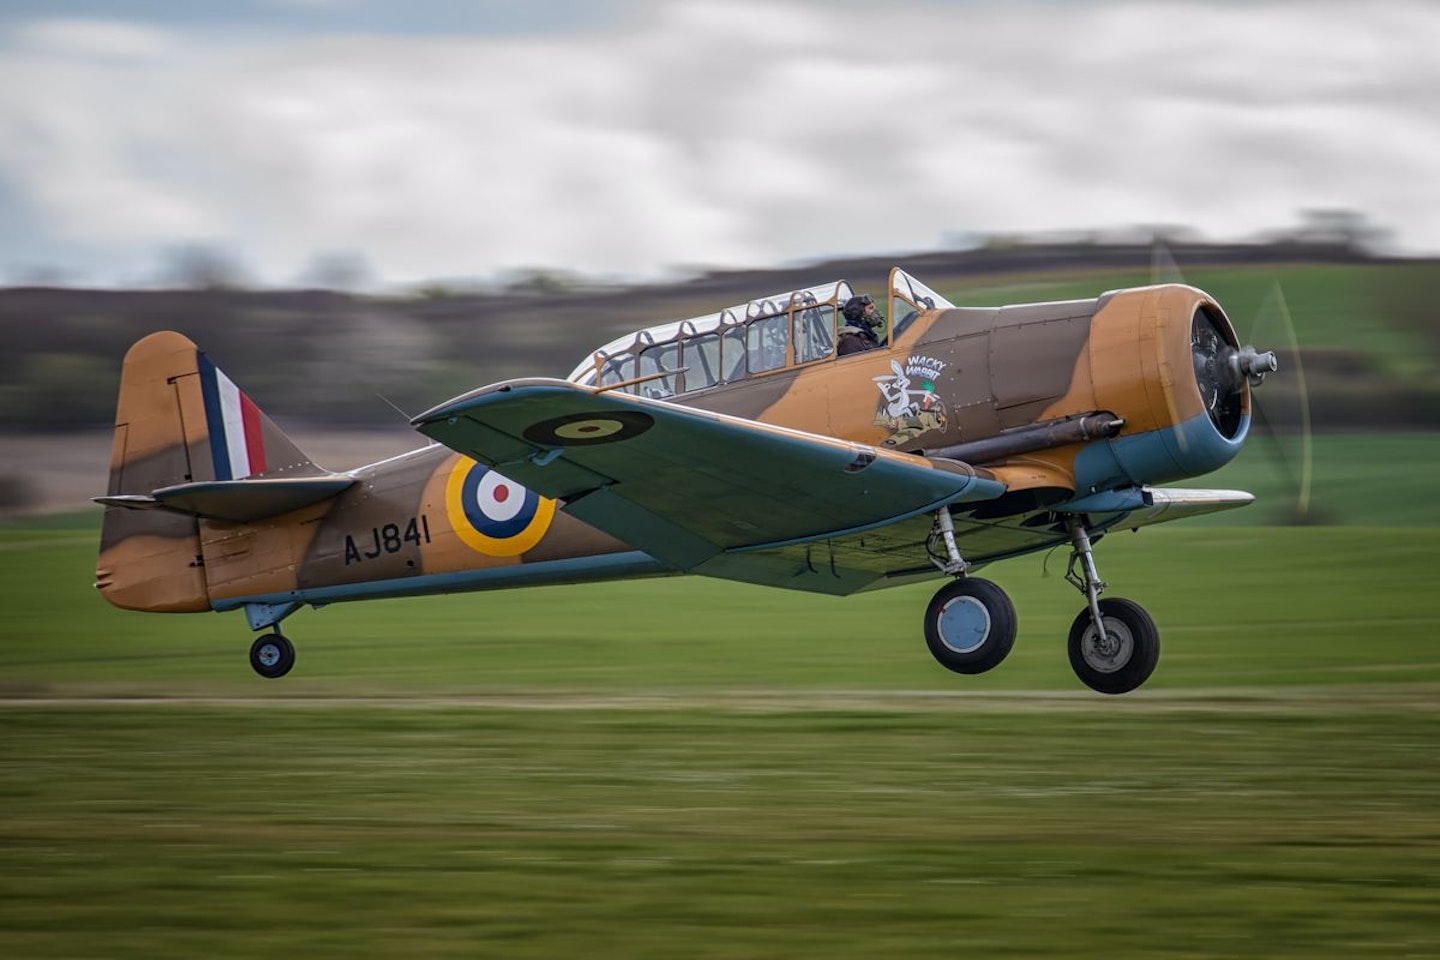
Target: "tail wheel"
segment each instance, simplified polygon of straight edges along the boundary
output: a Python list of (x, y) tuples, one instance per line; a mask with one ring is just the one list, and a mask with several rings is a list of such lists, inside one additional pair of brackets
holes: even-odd
[(1015, 609), (1008, 595), (996, 584), (985, 579), (963, 578), (944, 585), (932, 598), (925, 614), (925, 637), (930, 652), (943, 667), (961, 674), (978, 674), (988, 671), (1003, 661), (1013, 647), (1017, 626)]
[(1159, 656), (1159, 630), (1150, 615), (1138, 604), (1120, 597), (1098, 600), (1105, 636), (1099, 635), (1088, 607), (1077, 616), (1069, 632), (1068, 651), (1072, 668), (1081, 681), (1094, 690), (1107, 694), (1122, 694), (1135, 689), (1146, 681), (1157, 665)]
[(295, 652), (292, 642), (277, 632), (260, 636), (253, 643), (250, 652), (250, 664), (257, 674), (268, 679), (275, 679), (285, 676), (292, 668), (295, 661)]

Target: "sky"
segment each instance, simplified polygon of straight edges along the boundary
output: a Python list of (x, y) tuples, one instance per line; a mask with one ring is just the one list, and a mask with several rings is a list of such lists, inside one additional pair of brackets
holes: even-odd
[(657, 279), (705, 268), (767, 267), (843, 255), (931, 250), (993, 234), (1056, 233), (1152, 224), (1184, 225), (1213, 240), (1243, 239), (1295, 224), (1307, 209), (1350, 209), (1384, 229), (1395, 252), (1440, 254), (1440, 107), (1440, 4), (1423, 2), (1324, 3), (1127, 0), (890, 0), (884, 3), (806, 0), (231, 0), (0, 0), (0, 283), (46, 278), (87, 286), (162, 283), (183, 250), (214, 250), (257, 286), (301, 283), (324, 263), (348, 263), (379, 289), (545, 268), (609, 281)]

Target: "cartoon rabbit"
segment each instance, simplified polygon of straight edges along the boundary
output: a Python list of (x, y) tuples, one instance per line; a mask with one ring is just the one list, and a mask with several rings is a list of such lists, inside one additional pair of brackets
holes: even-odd
[(893, 377), (873, 377), (883, 397), (886, 404), (886, 413), (889, 417), (898, 419), (913, 414), (912, 403), (909, 395), (910, 379), (899, 362), (892, 359), (891, 366), (894, 373)]

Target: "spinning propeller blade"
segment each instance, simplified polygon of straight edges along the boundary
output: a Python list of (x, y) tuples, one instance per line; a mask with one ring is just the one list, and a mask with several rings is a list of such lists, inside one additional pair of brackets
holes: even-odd
[[(1247, 381), (1250, 388), (1251, 411), (1268, 458), (1280, 468), (1294, 497), (1290, 520), (1299, 523), (1310, 522), (1313, 473), (1313, 442), (1310, 409), (1302, 357), (1293, 319), (1280, 284), (1274, 283), (1250, 327), (1247, 344), (1236, 347), (1227, 342), (1220, 328), (1208, 318), (1197, 318), (1192, 333), (1192, 354), (1196, 378), (1208, 413), (1218, 425), (1238, 413)], [(1287, 348), (1283, 361), (1297, 404), (1292, 416), (1279, 418), (1261, 401), (1257, 389), (1269, 374), (1283, 365), (1273, 352), (1262, 352), (1250, 345), (1258, 342), (1281, 343)], [(1151, 283), (1186, 282), (1169, 246), (1157, 236), (1152, 244)], [(1282, 437), (1288, 430), (1298, 430), (1299, 454), (1287, 452)], [(1290, 396), (1289, 390), (1278, 399)]]
[(1151, 284), (1178, 283), (1185, 283), (1183, 275), (1168, 246), (1157, 233), (1152, 240), (1151, 269)]
[[(1276, 281), (1266, 296), (1251, 327), (1251, 338), (1266, 337), (1269, 342), (1282, 344), (1286, 350), (1283, 361), (1287, 371), (1286, 381), (1294, 390), (1270, 399), (1270, 405), (1294, 396), (1293, 410), (1275, 410), (1252, 396), (1252, 410), (1266, 442), (1266, 448), (1272, 460), (1279, 464), (1294, 492), (1292, 521), (1303, 524), (1311, 520), (1311, 501), (1313, 477), (1313, 438), (1309, 399), (1302, 354), (1292, 316), (1280, 284)], [(1298, 432), (1298, 452), (1285, 440)]]

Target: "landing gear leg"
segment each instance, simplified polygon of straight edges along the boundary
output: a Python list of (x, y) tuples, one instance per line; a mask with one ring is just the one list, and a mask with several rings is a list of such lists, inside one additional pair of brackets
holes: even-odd
[(279, 603), (246, 603), (244, 608), (251, 630), (260, 630), (269, 628), (272, 632), (257, 637), (250, 650), (250, 664), (257, 674), (268, 679), (277, 679), (287, 674), (293, 667), (295, 660), (295, 651), (292, 643), (279, 632), (279, 623), (302, 605), (299, 601), (287, 601)]
[(1072, 668), (1083, 683), (1099, 692), (1109, 694), (1126, 693), (1140, 686), (1153, 672), (1159, 657), (1159, 632), (1153, 620), (1141, 606), (1131, 601), (1117, 598), (1100, 600), (1099, 595), (1106, 587), (1096, 571), (1090, 538), (1081, 517), (1071, 516), (1065, 520), (1073, 547), (1065, 579), (1086, 595), (1087, 606), (1076, 618), (1069, 633), (1068, 652)]
[[(1097, 631), (1103, 634), (1102, 614), (1099, 605), (1099, 594), (1106, 589), (1107, 584), (1099, 578), (1093, 555), (1092, 544), (1085, 526), (1080, 517), (1071, 515), (1066, 518), (1066, 526), (1073, 548), (1067, 567), (1065, 579), (1085, 595), (1090, 615)], [(1083, 575), (1076, 572), (1077, 561), (1081, 567)]]
[[(943, 506), (935, 513), (935, 521), (927, 541), (927, 552), (932, 563), (944, 573), (951, 576), (963, 576), (970, 565), (960, 556), (955, 537), (954, 524), (948, 506)], [(942, 546), (944, 550), (943, 556), (939, 551)]]
[(1013, 604), (1001, 587), (991, 581), (965, 576), (969, 566), (959, 552), (948, 507), (943, 507), (935, 514), (935, 522), (927, 542), (927, 551), (933, 564), (946, 574), (958, 578), (942, 586), (933, 597), (925, 613), (924, 628), (927, 646), (937, 662), (948, 669), (961, 674), (980, 674), (997, 666), (1012, 649), (1017, 630), (1017, 619)]

